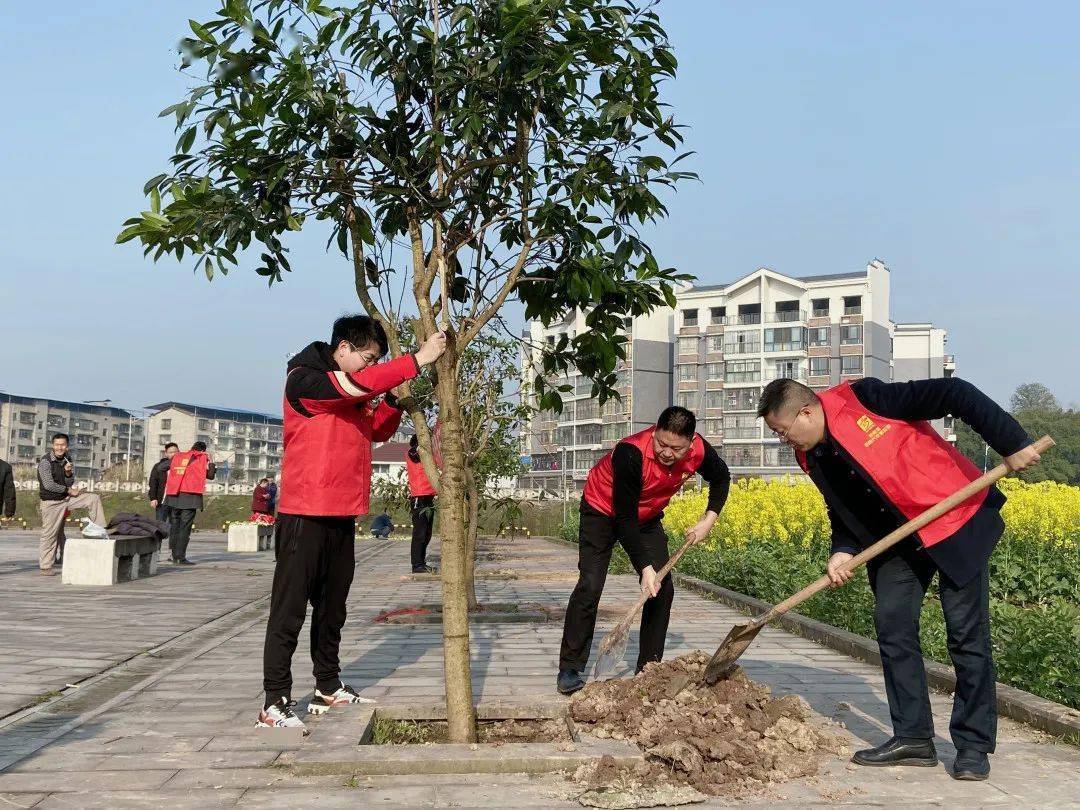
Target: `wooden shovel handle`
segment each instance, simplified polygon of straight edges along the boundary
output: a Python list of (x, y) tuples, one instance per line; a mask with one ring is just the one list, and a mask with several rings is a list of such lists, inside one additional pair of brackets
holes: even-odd
[[(851, 571), (877, 556), (900, 541), (991, 485), (1009, 473), (1009, 469), (1003, 462), (937, 504), (906, 523), (855, 556), (840, 567), (841, 571)], [(753, 624), (764, 625), (828, 587), (831, 581), (826, 574), (817, 580), (774, 607), (766, 613), (754, 620)], [(1047, 435), (1034, 442), (1033, 446), (1040, 455), (1055, 444), (1053, 439)]]
[[(669, 559), (656, 575), (657, 582), (661, 582), (674, 567), (678, 561), (688, 549), (695, 542), (696, 538), (692, 538), (685, 541)], [(650, 597), (642, 592), (633, 610), (628, 614), (631, 620), (636, 613)]]

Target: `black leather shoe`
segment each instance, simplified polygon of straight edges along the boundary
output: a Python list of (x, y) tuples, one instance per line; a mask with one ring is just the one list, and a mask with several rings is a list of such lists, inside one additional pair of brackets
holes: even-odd
[(178, 560), (178, 565), (189, 566), (193, 566), (196, 564), (186, 558)]
[(586, 683), (585, 679), (576, 671), (568, 669), (563, 669), (559, 671), (557, 682), (557, 691), (561, 694), (566, 695), (570, 695), (584, 687)]
[(920, 740), (908, 738), (892, 737), (882, 745), (874, 748), (857, 751), (852, 758), (853, 763), (866, 766), (891, 766), (902, 765), (931, 767), (939, 764), (932, 740)]
[(953, 765), (952, 775), (956, 780), (979, 781), (986, 780), (990, 772), (990, 766), (988, 756), (985, 752), (978, 751), (971, 749), (959, 749)]

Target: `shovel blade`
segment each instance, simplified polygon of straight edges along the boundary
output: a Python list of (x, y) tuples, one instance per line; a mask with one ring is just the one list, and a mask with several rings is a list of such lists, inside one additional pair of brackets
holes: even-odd
[(727, 676), (734, 668), (736, 662), (757, 636), (761, 629), (761, 625), (751, 622), (747, 624), (733, 626), (727, 636), (715, 652), (705, 670), (705, 681), (710, 685)]
[(593, 669), (593, 679), (600, 679), (610, 672), (624, 657), (626, 651), (629, 633), (629, 624), (621, 622), (601, 641), (597, 659)]

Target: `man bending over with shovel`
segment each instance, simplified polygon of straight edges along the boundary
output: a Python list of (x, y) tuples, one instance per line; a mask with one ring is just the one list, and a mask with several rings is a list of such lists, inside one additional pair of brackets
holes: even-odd
[(730, 481), (728, 468), (712, 446), (696, 433), (695, 414), (676, 405), (663, 411), (656, 425), (622, 440), (589, 471), (580, 507), (579, 552), (579, 578), (566, 610), (557, 683), (558, 692), (569, 695), (585, 686), (583, 672), (589, 657), (599, 603), (615, 541), (619, 539), (639, 575), (642, 592), (650, 597), (642, 612), (639, 655), (636, 670), (640, 672), (648, 662), (662, 660), (674, 589), (669, 575), (658, 581), (656, 573), (668, 560), (668, 540), (661, 524), (664, 508), (692, 475), (700, 474), (710, 488), (707, 509), (701, 520), (690, 530), (696, 542), (709, 534), (726, 500)]
[[(832, 528), (832, 547), (827, 572), (834, 588), (849, 581), (853, 573), (840, 567), (860, 551), (977, 478), (981, 472), (927, 423), (950, 414), (966, 422), (1001, 456), (1012, 471), (1024, 470), (1040, 459), (1027, 434), (1013, 418), (972, 385), (955, 377), (892, 384), (866, 378), (818, 393), (795, 381), (780, 378), (763, 389), (758, 412), (779, 439), (795, 448), (797, 461), (824, 496)], [(878, 747), (855, 752), (853, 763), (870, 766), (937, 765), (930, 700), (919, 640), (919, 615), (925, 593), (935, 574), (939, 574), (939, 592), (947, 630), (947, 642), (957, 679), (950, 731), (957, 753), (952, 774), (956, 779), (983, 780), (990, 774), (988, 755), (995, 750), (997, 713), (988, 606), (988, 559), (1005, 526), (998, 512), (1006, 499), (995, 486), (973, 496), (867, 563), (869, 581), (876, 600), (874, 616), (894, 736)]]

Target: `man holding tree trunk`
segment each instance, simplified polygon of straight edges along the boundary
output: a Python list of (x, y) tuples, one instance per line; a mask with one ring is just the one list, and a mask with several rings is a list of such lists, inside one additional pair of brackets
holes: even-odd
[(556, 690), (569, 695), (585, 686), (583, 675), (591, 648), (598, 607), (615, 541), (621, 542), (640, 577), (641, 590), (649, 596), (642, 613), (637, 671), (641, 671), (648, 662), (662, 660), (674, 590), (670, 574), (658, 583), (656, 573), (668, 561), (668, 540), (661, 523), (664, 508), (692, 475), (701, 475), (709, 487), (708, 505), (702, 519), (691, 530), (698, 541), (709, 534), (726, 500), (730, 483), (729, 470), (714, 448), (696, 432), (696, 418), (689, 410), (673, 405), (662, 412), (655, 426), (621, 440), (589, 473), (580, 507), (579, 552), (579, 579), (566, 609)]
[[(798, 462), (824, 496), (832, 529), (832, 548), (827, 570), (834, 587), (849, 581), (853, 573), (840, 567), (862, 550), (979, 477), (981, 472), (927, 423), (951, 414), (969, 424), (1017, 472), (1039, 461), (1030, 438), (1012, 417), (971, 384), (954, 377), (896, 383), (865, 378), (818, 393), (791, 379), (774, 380), (762, 392), (758, 413), (781, 441), (794, 446)], [(949, 649), (957, 680), (950, 730), (957, 754), (951, 775), (961, 780), (984, 780), (990, 773), (988, 754), (995, 750), (997, 712), (989, 621), (988, 559), (1004, 529), (999, 511), (1006, 498), (993, 486), (946, 513), (866, 564), (875, 600), (875, 622), (894, 736), (878, 747), (857, 751), (851, 761), (863, 766), (937, 765), (931, 708), (919, 637), (919, 615), (927, 588), (937, 573)]]
[(312, 606), (311, 649), (315, 687), (308, 711), (319, 715), (334, 707), (366, 701), (340, 679), (339, 645), (346, 614), (346, 602), (353, 578), (356, 516), (369, 513), (372, 441), (387, 441), (398, 428), (402, 413), (391, 390), (418, 375), (421, 367), (435, 362), (447, 348), (445, 332), (432, 334), (414, 354), (406, 354), (382, 364), (378, 362), (389, 350), (383, 326), (366, 315), (340, 317), (333, 325), (331, 343), (314, 342), (289, 361), (284, 396), (284, 449), (281, 496), (275, 527), (277, 556), (264, 649), (264, 705), (256, 726), (307, 729), (293, 711), (291, 661), (310, 601)]

